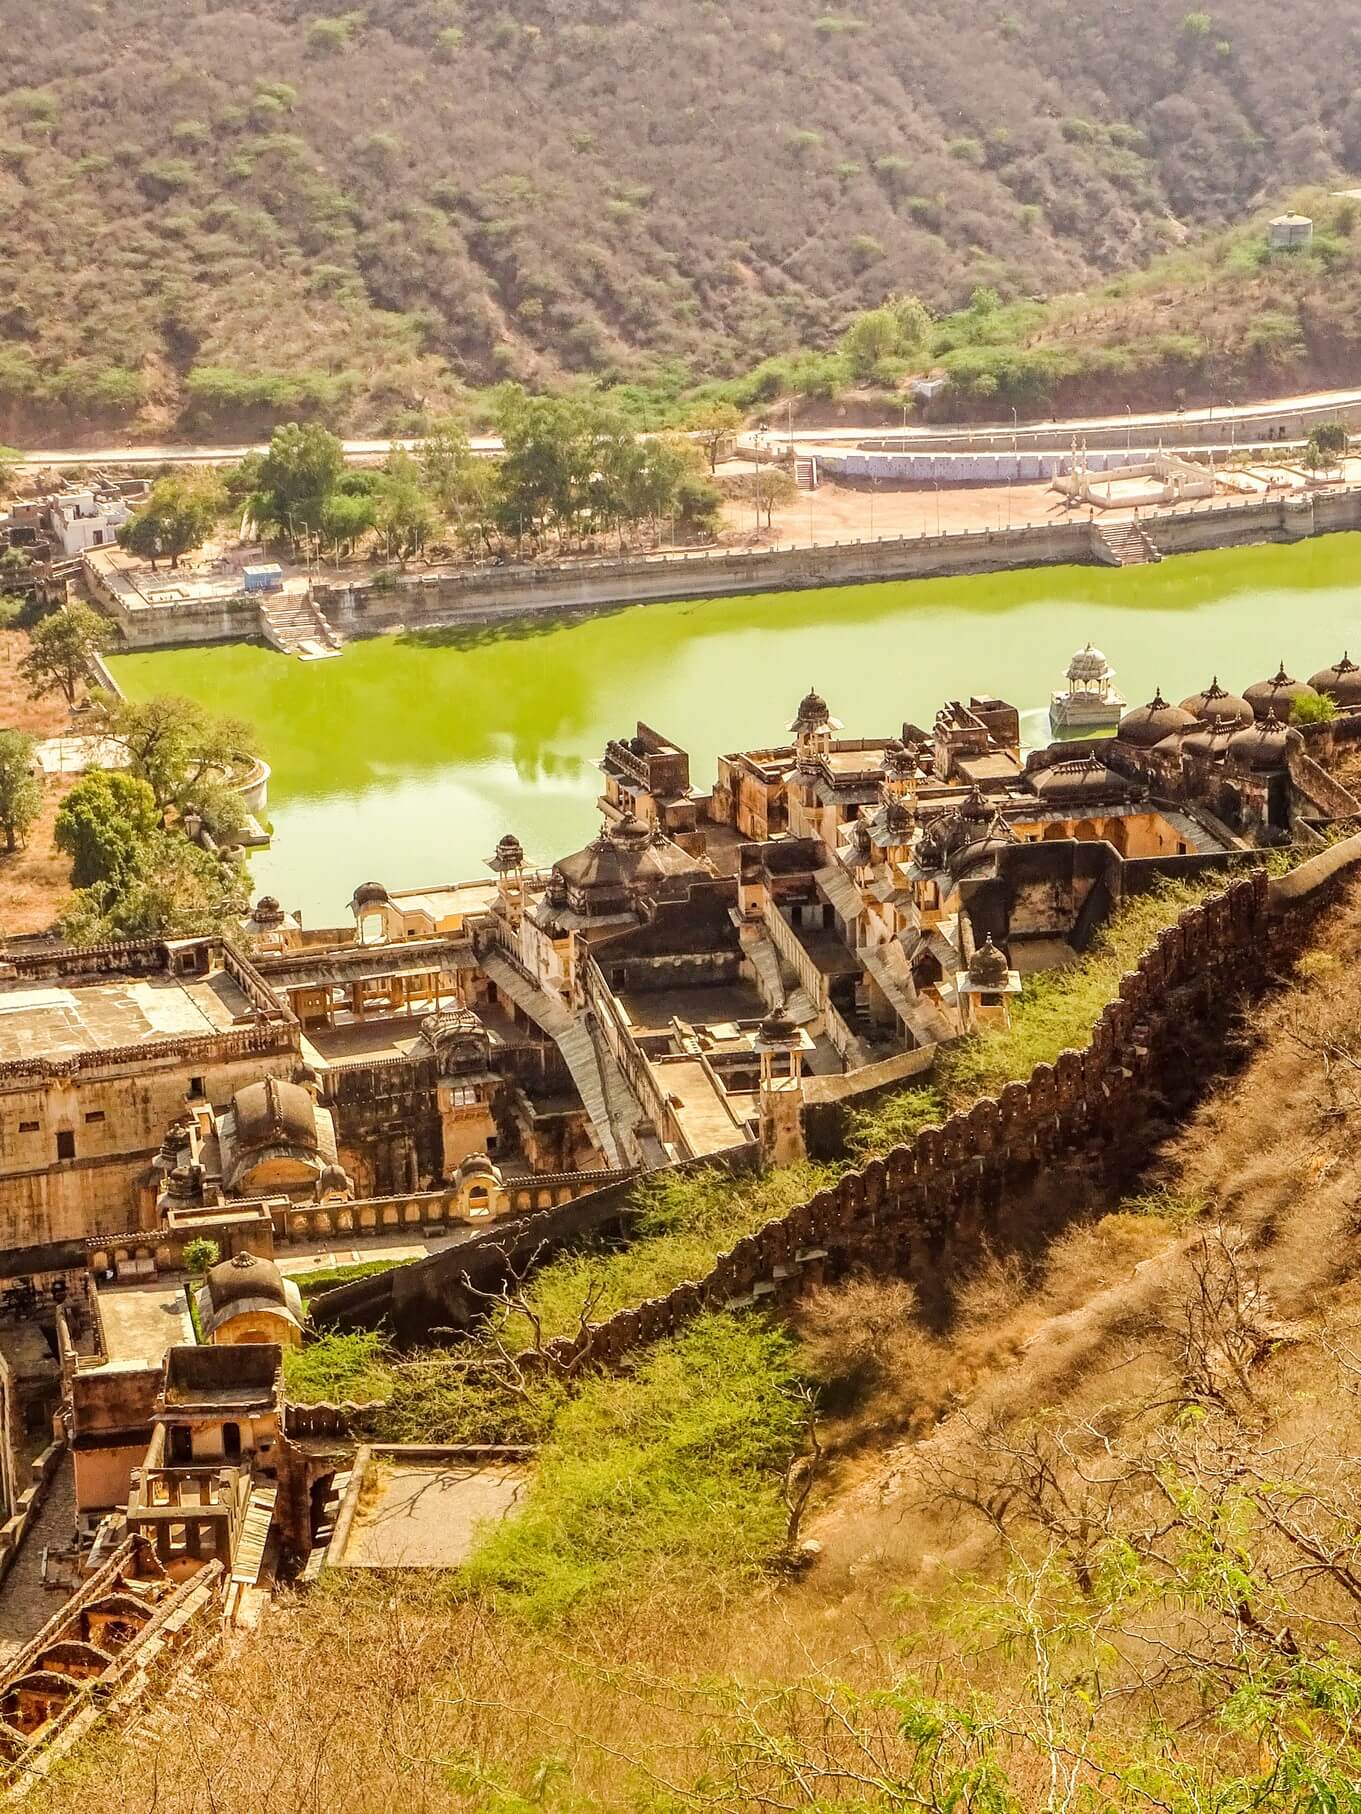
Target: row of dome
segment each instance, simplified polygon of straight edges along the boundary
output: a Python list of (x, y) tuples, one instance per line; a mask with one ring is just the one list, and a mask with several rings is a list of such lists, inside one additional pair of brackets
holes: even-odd
[(1118, 736), (1138, 747), (1151, 748), (1167, 738), (1204, 726), (1216, 729), (1245, 727), (1274, 718), (1284, 725), (1290, 718), (1297, 701), (1326, 695), (1339, 707), (1361, 707), (1361, 668), (1346, 655), (1304, 683), (1288, 675), (1282, 663), (1275, 676), (1247, 688), (1241, 697), (1224, 690), (1215, 676), (1209, 687), (1174, 706), (1157, 693), (1151, 701), (1126, 713), (1120, 721)]

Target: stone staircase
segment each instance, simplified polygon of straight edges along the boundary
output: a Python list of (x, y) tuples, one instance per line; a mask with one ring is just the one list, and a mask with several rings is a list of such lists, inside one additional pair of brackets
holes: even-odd
[(623, 1116), (622, 1125), (631, 1126), (642, 1113), (615, 1065), (604, 1066), (584, 1017), (575, 1015), (541, 988), (504, 953), (489, 951), (481, 959), (482, 969), (501, 991), (554, 1041), (568, 1067), (608, 1165), (616, 1169), (626, 1169), (630, 1162), (621, 1150), (616, 1134), (617, 1117)]
[(779, 953), (763, 924), (744, 921), (740, 923), (740, 938), (744, 954), (751, 961), (756, 977), (757, 985), (767, 1009), (772, 1012), (783, 1008), (798, 1026), (804, 1026), (818, 1018), (818, 1009), (802, 986), (790, 988), (785, 981)]
[(1162, 560), (1162, 555), (1144, 528), (1137, 521), (1127, 523), (1093, 524), (1093, 550), (1097, 559), (1106, 564), (1121, 567), (1144, 564), (1156, 564)]
[(260, 629), (265, 641), (282, 653), (296, 655), (300, 660), (309, 661), (333, 658), (341, 653), (341, 641), (308, 591), (281, 591), (261, 596), (258, 608)]

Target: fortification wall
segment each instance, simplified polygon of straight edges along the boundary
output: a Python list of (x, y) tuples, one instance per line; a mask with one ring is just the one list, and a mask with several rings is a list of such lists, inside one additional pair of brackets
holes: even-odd
[[(1259, 992), (1267, 975), (1272, 919), (1267, 876), (1260, 870), (1179, 919), (1121, 982), (1119, 996), (1104, 1009), (1084, 1051), (1064, 1051), (1053, 1065), (1040, 1064), (1026, 1083), (1014, 1083), (842, 1179), (721, 1255), (708, 1275), (614, 1316), (580, 1336), (554, 1340), (523, 1364), (616, 1365), (639, 1346), (674, 1333), (700, 1311), (792, 1300), (811, 1286), (864, 1268), (934, 1286), (991, 1243), (1008, 1244), (1022, 1232), (1017, 1221), (1042, 1181), (1061, 1192), (1065, 1167), (1088, 1188), (1131, 1168), (1142, 1154), (1147, 1121), (1189, 1103), (1205, 1081), (1213, 1045), (1243, 994)], [(1312, 880), (1313, 895), (1349, 871), (1336, 864)], [(1361, 863), (1360, 839), (1351, 864)]]

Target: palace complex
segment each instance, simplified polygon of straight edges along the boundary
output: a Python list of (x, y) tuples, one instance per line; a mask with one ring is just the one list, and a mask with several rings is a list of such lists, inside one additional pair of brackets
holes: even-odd
[[(0, 952), (0, 1414), (5, 1510), (20, 1519), (12, 1430), (59, 1414), (75, 1455), (75, 1500), (97, 1606), (136, 1603), (128, 1643), (185, 1601), (185, 1584), (216, 1569), (232, 1605), (249, 1605), (269, 1533), (300, 1566), (329, 1530), (344, 1476), (333, 1440), (285, 1412), (281, 1355), (303, 1338), (308, 1311), (290, 1271), (383, 1242), (409, 1241), (403, 1259), (443, 1253), (616, 1192), (639, 1173), (691, 1160), (754, 1166), (802, 1158), (809, 1114), (910, 1080), (943, 1042), (1005, 1026), (1026, 978), (1086, 951), (1117, 904), (1170, 878), (1253, 866), (1274, 846), (1318, 848), (1361, 821), (1361, 802), (1330, 773), (1338, 750), (1361, 733), (1361, 670), (1345, 657), (1305, 685), (1282, 671), (1233, 695), (1215, 680), (1180, 704), (1158, 696), (1122, 715), (1115, 735), (1023, 751), (1018, 709), (998, 697), (946, 701), (931, 724), (851, 736), (815, 688), (766, 744), (720, 757), (711, 787), (696, 786), (687, 752), (644, 723), (603, 751), (599, 834), (583, 849), (547, 862), (508, 832), (489, 856), (487, 877), (403, 891), (364, 881), (343, 927), (314, 929), (262, 898), (232, 936), (146, 941), (79, 951), (21, 939)], [(59, 1727), (66, 1694), (38, 1653), (25, 1659), (32, 1693), (0, 1704), (0, 1750), (21, 1759), (35, 1734)], [(1074, 658), (1082, 689), (1114, 698), (1099, 650)], [(1325, 723), (1298, 708), (1316, 693), (1337, 708)], [(186, 1295), (195, 1249), (217, 1256)], [(121, 1652), (95, 1645), (115, 1677)]]

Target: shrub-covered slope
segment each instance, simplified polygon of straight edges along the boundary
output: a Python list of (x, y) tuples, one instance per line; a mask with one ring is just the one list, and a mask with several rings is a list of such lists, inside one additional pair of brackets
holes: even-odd
[(1012, 295), (1061, 290), (1142, 261), (1189, 224), (1235, 216), (1261, 192), (1361, 163), (1361, 105), (1351, 97), (1361, 10), (1356, 0), (1302, 0), (1290, 13), (1288, 55), (1280, 10), (1263, 0), (1232, 0), (1189, 14), (1180, 0), (1125, 7), (1102, 0), (853, 0), (833, 11), (769, 0), (740, 8), (696, 0), (381, 0), (329, 14), (317, 0), (70, 0), (53, 30), (27, 0), (0, 0), (0, 438), (136, 422), (143, 431), (221, 427), (316, 408), (337, 422), (396, 427), (467, 383), (655, 367), (670, 360), (709, 373), (827, 338), (853, 310), (894, 291), (916, 291), (937, 309), (959, 304), (980, 283)]

